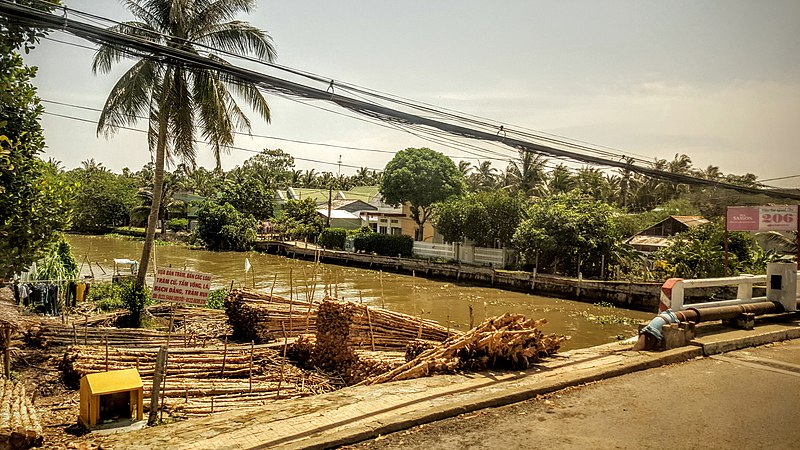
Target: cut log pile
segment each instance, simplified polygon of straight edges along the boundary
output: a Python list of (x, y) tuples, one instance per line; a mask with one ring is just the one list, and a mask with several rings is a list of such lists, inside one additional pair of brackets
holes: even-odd
[(318, 302), (308, 302), (271, 295), (247, 289), (235, 289), (225, 299), (225, 310), (235, 339), (245, 341), (253, 341), (260, 343), (283, 338), (285, 332), (287, 337), (292, 337), (314, 332), (316, 320)]
[(305, 335), (298, 339), (290, 348), (289, 353), (290, 357), (307, 367), (319, 367), (342, 375), (348, 384), (357, 383), (369, 377), (391, 370), (404, 362), (402, 351), (409, 342), (422, 335), (426, 339), (440, 342), (446, 339), (449, 333), (455, 335), (461, 333), (448, 330), (435, 322), (387, 310), (344, 302), (325, 300), (318, 308), (316, 334), (313, 338)]
[(27, 396), (23, 384), (5, 379), (0, 379), (0, 448), (7, 449), (24, 449), (41, 446), (43, 442), (43, 430), (31, 401)]
[(525, 369), (531, 364), (555, 353), (567, 337), (555, 335), (544, 335), (539, 328), (547, 321), (528, 319), (519, 314), (507, 314), (490, 319), (461, 336), (453, 337), (433, 348), (424, 351), (412, 360), (393, 370), (366, 380), (362, 384), (372, 384), (416, 378), (437, 373), (445, 373), (457, 370), (482, 370), (491, 368), (514, 369)]
[(221, 343), (218, 339), (199, 341), (184, 333), (171, 333), (160, 331), (135, 328), (90, 327), (78, 326), (74, 324), (70, 326), (52, 321), (32, 326), (25, 332), (25, 339), (29, 344), (41, 347), (51, 346), (86, 345), (105, 345), (107, 340), (109, 345), (115, 347), (143, 347), (156, 348), (169, 342), (170, 347), (187, 347), (205, 344), (212, 345)]
[[(170, 349), (167, 362), (166, 380), (162, 394), (166, 399), (165, 403), (170, 411), (190, 415), (202, 415), (250, 405), (260, 405), (278, 398), (287, 398), (313, 395), (333, 390), (338, 387), (332, 379), (284, 363), (278, 352), (265, 346), (237, 345), (228, 345), (224, 347), (190, 348)], [(65, 382), (74, 387), (82, 376), (90, 373), (129, 368), (137, 368), (142, 378), (146, 399), (150, 394), (158, 349), (109, 348), (106, 358), (106, 347), (86, 346), (72, 346), (66, 352), (62, 365)]]

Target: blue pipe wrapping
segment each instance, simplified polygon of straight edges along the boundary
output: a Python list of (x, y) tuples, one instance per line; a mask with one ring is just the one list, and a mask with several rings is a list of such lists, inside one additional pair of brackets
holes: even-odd
[(680, 323), (680, 321), (676, 315), (669, 309), (657, 315), (654, 319), (653, 319), (641, 330), (640, 334), (645, 333), (652, 335), (659, 340), (663, 340), (663, 333), (662, 329), (665, 324), (676, 323)]

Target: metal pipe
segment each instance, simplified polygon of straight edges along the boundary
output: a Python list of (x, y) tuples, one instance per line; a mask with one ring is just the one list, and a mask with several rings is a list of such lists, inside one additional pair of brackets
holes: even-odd
[[(665, 324), (691, 321), (696, 323), (735, 318), (746, 313), (751, 313), (757, 315), (781, 313), (785, 311), (783, 305), (777, 302), (759, 302), (757, 303), (748, 303), (737, 305), (722, 306), (698, 309), (696, 308), (689, 308), (679, 311), (665, 310), (653, 319), (639, 332), (649, 334), (660, 340), (664, 337), (662, 330)], [(800, 301), (798, 305), (800, 308)]]

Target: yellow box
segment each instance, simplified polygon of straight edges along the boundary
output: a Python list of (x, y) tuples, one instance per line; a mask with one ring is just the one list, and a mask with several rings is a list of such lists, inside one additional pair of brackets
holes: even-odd
[(82, 377), (80, 381), (80, 422), (88, 428), (96, 428), (99, 424), (122, 420), (138, 421), (143, 419), (143, 385), (137, 369), (126, 369), (90, 374)]

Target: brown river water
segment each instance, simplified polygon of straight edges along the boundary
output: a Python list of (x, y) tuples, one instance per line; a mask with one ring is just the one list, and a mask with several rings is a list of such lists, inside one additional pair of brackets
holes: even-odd
[[(243, 287), (245, 282), (245, 257), (253, 266), (247, 276), (246, 285), (269, 293), (273, 288), (276, 295), (288, 296), (291, 285), (294, 297), (304, 300), (313, 289), (315, 299), (324, 298), (325, 285), (332, 285), (331, 290), (341, 298), (432, 319), (462, 331), (469, 329), (471, 305), (475, 326), (488, 317), (509, 313), (520, 313), (530, 318), (547, 319), (542, 332), (563, 334), (571, 336), (562, 349), (581, 348), (610, 342), (635, 336), (637, 323), (652, 319), (652, 314), (617, 308), (609, 308), (573, 301), (435, 280), (374, 270), (323, 264), (255, 252), (214, 252), (175, 245), (155, 247), (155, 260), (159, 267), (181, 268), (212, 274), (212, 288)], [(144, 242), (115, 237), (68, 235), (83, 275), (93, 274), (98, 280), (111, 279), (115, 258), (139, 260)]]

